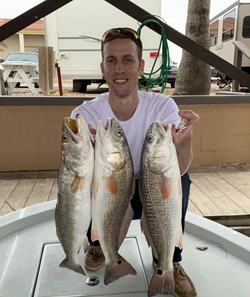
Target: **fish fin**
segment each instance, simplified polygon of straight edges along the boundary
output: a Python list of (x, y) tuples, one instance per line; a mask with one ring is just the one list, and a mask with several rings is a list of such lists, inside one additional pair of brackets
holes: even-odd
[(163, 176), (162, 182), (161, 185), (161, 191), (162, 197), (164, 200), (169, 198), (172, 192), (173, 188), (173, 180), (174, 179)]
[(105, 177), (106, 187), (109, 192), (113, 195), (115, 195), (117, 192), (117, 182), (113, 174), (111, 176), (107, 177)]
[(151, 280), (148, 292), (148, 297), (150, 297), (154, 296), (158, 294), (167, 295), (172, 295), (174, 292), (174, 286), (175, 288), (174, 282), (174, 278), (173, 271), (164, 271), (161, 269), (157, 267)]
[(76, 264), (72, 263), (65, 258), (61, 263), (59, 266), (59, 267), (66, 268), (67, 268), (81, 274), (86, 275), (80, 264)]
[(183, 235), (181, 230), (180, 229), (179, 236), (177, 238), (176, 247), (179, 247), (181, 250), (183, 247)]
[(99, 240), (99, 237), (96, 231), (93, 227), (93, 226), (92, 224), (91, 233), (91, 241), (94, 241)]
[(75, 193), (80, 189), (83, 189), (85, 183), (85, 179), (84, 177), (80, 177), (76, 175), (71, 185), (71, 190), (74, 194)]
[(158, 258), (158, 254), (154, 245), (150, 232), (146, 218), (144, 211), (142, 211), (141, 222), (141, 227), (142, 231), (144, 234), (149, 247), (151, 247), (153, 255), (157, 260)]
[(130, 202), (129, 204), (126, 211), (124, 216), (123, 223), (122, 223), (119, 235), (117, 247), (117, 249), (118, 251), (124, 239), (125, 238), (129, 228), (131, 222), (133, 218), (134, 214), (133, 208), (132, 207)]
[(56, 232), (58, 238), (61, 243), (61, 240), (59, 230), (57, 226), (57, 222), (58, 212), (58, 207), (56, 204), (55, 211), (55, 218)]
[(104, 284), (107, 285), (112, 282), (124, 276), (129, 274), (136, 275), (137, 273), (136, 271), (124, 258), (119, 255), (119, 260), (115, 263), (110, 264), (106, 264), (105, 271), (104, 280)]

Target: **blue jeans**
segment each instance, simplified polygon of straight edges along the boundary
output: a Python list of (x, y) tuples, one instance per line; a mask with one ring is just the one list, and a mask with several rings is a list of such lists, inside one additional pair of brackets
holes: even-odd
[[(190, 192), (190, 188), (191, 182), (188, 172), (187, 172), (181, 177), (182, 187), (182, 221), (181, 219), (183, 233), (184, 233), (185, 227), (185, 218), (187, 210)], [(136, 180), (135, 194), (131, 200), (131, 204), (134, 211), (134, 215), (133, 220), (140, 219), (142, 214), (142, 205), (140, 200), (139, 191), (138, 180)], [(175, 247), (175, 250), (173, 258), (173, 262), (180, 262), (182, 259), (181, 252), (182, 254), (182, 249)], [(87, 233), (87, 236), (90, 244), (96, 246), (100, 246), (99, 241), (92, 242), (91, 239), (91, 223)]]

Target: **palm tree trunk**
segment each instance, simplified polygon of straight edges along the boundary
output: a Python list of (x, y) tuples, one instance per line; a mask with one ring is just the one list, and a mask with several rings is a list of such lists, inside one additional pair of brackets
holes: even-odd
[[(209, 95), (211, 86), (211, 73), (210, 66), (201, 60), (184, 50), (183, 50), (182, 54), (182, 58), (180, 64), (176, 80), (175, 89), (174, 95)], [(209, 22), (210, 4), (210, 0), (189, 0), (188, 8), (188, 12), (186, 24), (186, 36), (188, 37), (207, 49), (209, 49)]]

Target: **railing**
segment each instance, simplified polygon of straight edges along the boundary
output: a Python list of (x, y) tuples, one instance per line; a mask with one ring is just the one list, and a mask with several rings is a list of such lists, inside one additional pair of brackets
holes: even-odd
[[(242, 63), (242, 54), (244, 54), (249, 60), (250, 58), (250, 50), (245, 44), (240, 41), (234, 41), (233, 43), (235, 46), (235, 47), (234, 66), (240, 69), (241, 69)], [(233, 83), (232, 87), (233, 91), (238, 92), (239, 90), (240, 83), (234, 80), (233, 79)]]

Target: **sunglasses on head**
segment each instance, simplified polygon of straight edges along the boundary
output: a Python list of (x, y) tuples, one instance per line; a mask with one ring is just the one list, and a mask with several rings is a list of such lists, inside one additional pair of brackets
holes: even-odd
[(113, 37), (121, 35), (126, 36), (131, 39), (133, 40), (137, 40), (140, 48), (142, 48), (142, 44), (139, 36), (137, 33), (137, 32), (130, 28), (113, 28), (108, 30), (104, 33), (102, 38), (102, 42), (104, 42), (109, 39)]

